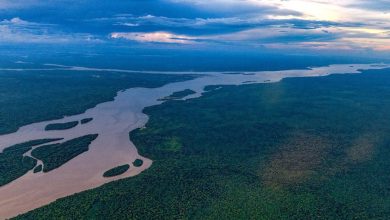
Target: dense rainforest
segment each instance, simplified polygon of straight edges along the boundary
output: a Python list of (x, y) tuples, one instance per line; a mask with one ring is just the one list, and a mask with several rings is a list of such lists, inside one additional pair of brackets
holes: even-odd
[(89, 71), (82, 72), (78, 71), (62, 71), (58, 70), (48, 71), (6, 71), (2, 70), (0, 74), (0, 134), (10, 133), (15, 131), (21, 126), (36, 122), (62, 118), (63, 116), (79, 114), (92, 107), (100, 103), (112, 100), (118, 91), (134, 87), (143, 87), (150, 88), (159, 87), (168, 83), (191, 79), (195, 76), (189, 75), (149, 74), (135, 73), (127, 73), (113, 72), (105, 73)]
[(390, 165), (390, 69), (365, 71), (356, 75), (333, 75), (325, 77), (289, 78), (278, 83), (235, 86), (208, 87), (208, 91), (200, 98), (185, 100), (172, 100), (144, 110), (151, 117), (145, 128), (134, 131), (129, 135), (142, 155), (154, 161), (152, 167), (137, 176), (109, 183), (101, 187), (67, 197), (18, 217), (16, 219), (388, 219), (390, 215), (390, 173), (388, 169)]
[(38, 140), (34, 140), (14, 145), (7, 148), (3, 150), (0, 154), (0, 187), (22, 176), (32, 169), (37, 165), (37, 160), (33, 158), (28, 156), (24, 156), (24, 154), (31, 150), (35, 146), (36, 146), (52, 142), (62, 140), (60, 139), (42, 139)]

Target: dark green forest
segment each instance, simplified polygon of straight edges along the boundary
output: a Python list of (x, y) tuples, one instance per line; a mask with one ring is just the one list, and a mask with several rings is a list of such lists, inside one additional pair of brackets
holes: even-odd
[(173, 100), (177, 99), (181, 99), (189, 95), (195, 94), (196, 92), (192, 90), (188, 89), (187, 89), (180, 91), (172, 93), (172, 94), (166, 97), (158, 99), (161, 101)]
[(63, 123), (58, 123), (48, 124), (45, 128), (46, 131), (55, 130), (65, 130), (70, 129), (75, 127), (80, 123), (77, 121), (73, 121), (69, 122)]
[(133, 166), (137, 167), (141, 167), (143, 164), (143, 160), (139, 159), (137, 159), (133, 162)]
[(42, 171), (43, 169), (43, 165), (41, 164), (37, 166), (33, 169), (33, 173), (37, 173)]
[(80, 121), (81, 124), (86, 124), (92, 121), (94, 119), (92, 118), (85, 118), (81, 120)]
[(52, 144), (41, 146), (32, 150), (31, 155), (35, 158), (40, 159), (43, 163), (43, 172), (48, 172), (59, 167), (67, 162), (72, 159), (85, 152), (89, 150), (89, 145), (99, 136), (96, 134), (91, 134), (69, 140), (62, 143)]
[(390, 69), (365, 71), (360, 75), (334, 75), (325, 77), (289, 78), (278, 83), (235, 86), (224, 86), (218, 90), (208, 87), (208, 92), (199, 98), (184, 101), (174, 100), (144, 110), (151, 117), (145, 128), (134, 131), (130, 135), (140, 154), (153, 160), (153, 166), (137, 176), (109, 183), (101, 187), (67, 197), (18, 217), (17, 219), (390, 219), (390, 213), (390, 159)]
[(23, 156), (26, 152), (30, 151), (33, 147), (55, 141), (62, 140), (60, 139), (42, 139), (38, 140), (34, 140), (23, 143), (18, 144), (5, 148), (1, 154), (0, 152), (0, 187), (22, 176), (30, 170), (36, 166), (37, 162), (34, 158), (27, 156)]
[[(80, 154), (87, 151), (88, 151), (90, 143), (97, 138), (97, 135), (87, 135), (61, 143), (49, 144), (48, 143), (61, 140), (61, 138), (57, 139), (44, 139), (34, 140), (18, 144), (5, 148), (1, 154), (0, 152), (0, 186), (4, 185), (22, 176), (34, 168), (33, 172), (36, 173), (41, 171), (48, 172), (59, 167)], [(31, 151), (32, 157), (23, 155), (30, 150), (35, 146), (39, 146)], [(37, 159), (42, 160), (43, 164), (37, 166)]]
[[(46, 131), (57, 130), (65, 130), (73, 128), (79, 125), (79, 121), (69, 121), (71, 122), (59, 123), (48, 124), (45, 128)], [(85, 118), (80, 120), (80, 124), (86, 124), (92, 121), (94, 119), (92, 118)]]
[(148, 88), (159, 87), (168, 83), (191, 79), (195, 76), (184, 75), (148, 74), (146, 78), (144, 73), (121, 73), (115, 72), (105, 73), (70, 71), (57, 71), (23, 71), (19, 72), (9, 71), (0, 71), (0, 134), (10, 133), (15, 131), (21, 126), (36, 122), (62, 118), (64, 116), (79, 114), (92, 107), (100, 103), (112, 100), (118, 91), (134, 87), (144, 87)]
[(118, 166), (106, 171), (106, 172), (103, 173), (103, 177), (111, 177), (123, 174), (124, 173), (130, 168), (130, 165), (126, 164), (124, 165)]

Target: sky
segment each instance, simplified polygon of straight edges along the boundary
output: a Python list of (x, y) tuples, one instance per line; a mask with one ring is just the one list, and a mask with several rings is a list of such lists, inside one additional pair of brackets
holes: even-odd
[(390, 0), (241, 0), (121, 0), (117, 1), (99, 0), (0, 0), (0, 46), (13, 45), (54, 45), (60, 47), (80, 45), (88, 46), (95, 45), (117, 45), (127, 49), (171, 49), (189, 50), (193, 49), (207, 51), (218, 50), (257, 51), (267, 51), (272, 50), (314, 53), (355, 54), (363, 53), (387, 56), (390, 51)]

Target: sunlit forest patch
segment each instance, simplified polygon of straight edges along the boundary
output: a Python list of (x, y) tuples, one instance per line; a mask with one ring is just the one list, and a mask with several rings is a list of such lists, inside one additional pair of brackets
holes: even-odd
[(323, 162), (323, 158), (327, 156), (327, 151), (330, 145), (326, 138), (318, 136), (303, 133), (301, 134), (294, 134), (280, 147), (280, 151), (276, 152), (271, 158), (271, 159), (267, 164), (265, 169), (259, 171), (260, 174), (265, 184), (269, 186), (276, 187), (299, 183), (309, 178)]

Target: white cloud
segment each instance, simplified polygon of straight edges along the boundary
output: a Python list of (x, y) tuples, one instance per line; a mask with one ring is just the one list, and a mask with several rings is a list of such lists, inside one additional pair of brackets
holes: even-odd
[(126, 22), (119, 22), (115, 24), (118, 25), (130, 27), (136, 27), (140, 25), (136, 23)]
[[(279, 1), (273, 0), (171, 0), (172, 2), (190, 4), (194, 7), (204, 9), (217, 11), (226, 9), (233, 10), (237, 7), (252, 7), (255, 9), (249, 13), (240, 15), (236, 22), (242, 24), (246, 21), (256, 23), (256, 15), (260, 21), (264, 16), (268, 19), (280, 20), (293, 18), (301, 20), (324, 22), (325, 21), (338, 23), (332, 27), (316, 27), (337, 35), (337, 39), (331, 39), (325, 45), (334, 45), (338, 47), (349, 48), (349, 47), (379, 50), (389, 50), (390, 37), (388, 31), (390, 27), (390, 0), (340, 0), (336, 1), (332, 0), (283, 0)], [(275, 30), (275, 25), (261, 29), (249, 29), (225, 35), (219, 35), (217, 39), (221, 39), (246, 42), (245, 41), (260, 40), (271, 35), (279, 36), (284, 34)], [(313, 34), (313, 30), (291, 30), (294, 28), (288, 28), (287, 34), (293, 34), (297, 32), (303, 36), (309, 36)], [(326, 43), (312, 41), (309, 39), (304, 46), (314, 45), (318, 48)], [(213, 20), (206, 20), (204, 21), (199, 21), (199, 24), (210, 22)], [(280, 46), (284, 43), (292, 43), (288, 41), (280, 42)], [(235, 20), (225, 20), (234, 24)], [(283, 12), (296, 12), (296, 14), (292, 13), (287, 13), (283, 14)], [(317, 36), (318, 31), (314, 31)], [(300, 42), (295, 44), (299, 46)], [(220, 22), (222, 20), (214, 20)]]
[(125, 32), (114, 32), (116, 33), (111, 33), (110, 37), (114, 39), (123, 39), (140, 42), (144, 42), (165, 43), (187, 44), (195, 43), (195, 38), (184, 35), (179, 35), (167, 32), (152, 32), (148, 33), (140, 32), (129, 33)]
[(26, 21), (25, 21), (19, 18), (20, 17), (16, 17), (14, 18), (13, 18), (9, 20), (6, 19), (0, 22), (0, 24), (17, 24), (17, 25), (21, 24), (26, 25), (31, 23)]
[(0, 0), (0, 10), (8, 9), (23, 8), (29, 7), (37, 4), (41, 4), (43, 1), (40, 2), (39, 0)]
[(71, 43), (83, 41), (86, 42), (91, 41), (95, 42), (99, 42), (99, 40), (90, 35), (86, 34), (65, 34), (57, 31), (51, 30), (54, 25), (31, 22), (24, 20), (18, 17), (13, 18), (0, 21), (0, 43)]

